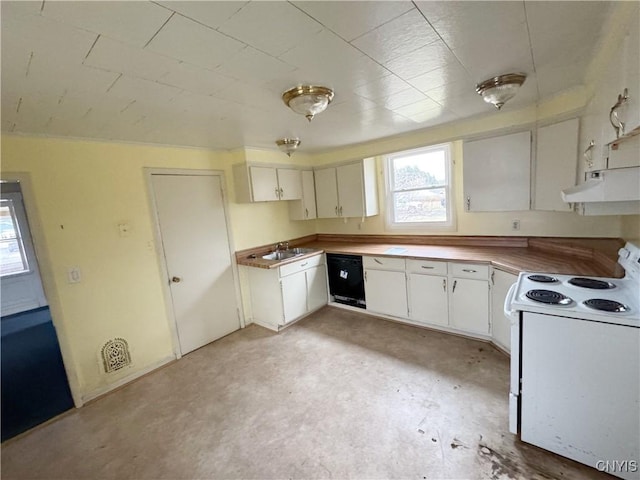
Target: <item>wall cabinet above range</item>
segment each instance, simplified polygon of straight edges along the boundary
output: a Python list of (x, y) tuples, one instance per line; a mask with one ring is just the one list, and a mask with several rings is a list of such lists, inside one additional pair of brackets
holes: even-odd
[(236, 201), (242, 203), (288, 200), (298, 200), (302, 198), (302, 186), (300, 170), (292, 167), (283, 167), (243, 164), (233, 165), (233, 171)]
[(367, 158), (362, 160), (342, 165), (314, 169), (317, 207), (317, 218), (362, 217), (372, 216), (378, 214), (377, 184), (374, 158)]

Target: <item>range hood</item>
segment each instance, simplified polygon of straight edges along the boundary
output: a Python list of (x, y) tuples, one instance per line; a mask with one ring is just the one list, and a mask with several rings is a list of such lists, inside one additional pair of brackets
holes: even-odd
[(579, 208), (580, 213), (587, 215), (613, 215), (640, 214), (640, 166), (596, 171), (587, 173), (588, 177), (585, 183), (566, 189), (562, 191), (562, 198), (564, 202), (578, 204), (582, 204)]

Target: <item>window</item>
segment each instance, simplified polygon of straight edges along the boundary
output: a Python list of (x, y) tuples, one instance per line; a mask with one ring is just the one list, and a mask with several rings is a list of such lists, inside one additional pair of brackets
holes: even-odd
[[(29, 272), (29, 266), (24, 247), (16, 214), (16, 210), (13, 199), (3, 197), (0, 201), (0, 276), (12, 275), (22, 273)], [(18, 208), (22, 206), (21, 202), (18, 202)]]
[(450, 149), (449, 144), (443, 144), (389, 155), (386, 159), (387, 185), (387, 225), (392, 228), (450, 228), (454, 226), (453, 215), (453, 203), (451, 187), (451, 172)]

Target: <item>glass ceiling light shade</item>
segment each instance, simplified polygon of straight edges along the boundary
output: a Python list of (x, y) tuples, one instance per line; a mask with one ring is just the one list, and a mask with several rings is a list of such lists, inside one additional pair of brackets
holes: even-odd
[(305, 116), (310, 122), (315, 115), (324, 111), (331, 102), (334, 96), (333, 90), (327, 87), (320, 86), (300, 85), (286, 91), (282, 94), (282, 98), (285, 104), (295, 112)]
[(519, 89), (526, 79), (526, 74), (520, 74), (512, 73), (491, 78), (476, 85), (476, 92), (482, 96), (485, 102), (493, 104), (499, 110), (507, 101), (515, 96)]
[(300, 140), (296, 138), (295, 139), (291, 138), (284, 138), (276, 141), (276, 144), (281, 151), (291, 157), (292, 153), (294, 153), (301, 144)]

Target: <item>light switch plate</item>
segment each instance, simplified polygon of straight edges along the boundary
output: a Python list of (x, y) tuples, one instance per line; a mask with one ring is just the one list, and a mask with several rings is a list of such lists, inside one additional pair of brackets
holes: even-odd
[(69, 267), (67, 271), (68, 279), (68, 283), (80, 283), (81, 281), (81, 272), (79, 267)]

